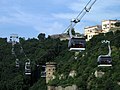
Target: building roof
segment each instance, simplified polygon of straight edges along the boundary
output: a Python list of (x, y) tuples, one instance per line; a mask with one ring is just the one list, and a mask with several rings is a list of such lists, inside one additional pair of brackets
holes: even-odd
[(107, 21), (120, 21), (120, 20), (114, 19), (116, 20), (110, 20), (112, 19), (108, 20), (102, 20), (102, 22)]
[(86, 29), (96, 27), (101, 27), (101, 25), (96, 25), (94, 26), (88, 26), (83, 29)]

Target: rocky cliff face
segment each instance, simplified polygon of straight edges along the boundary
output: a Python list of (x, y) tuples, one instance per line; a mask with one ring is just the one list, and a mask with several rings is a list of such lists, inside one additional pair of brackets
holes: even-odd
[(64, 87), (60, 86), (56, 87), (54, 86), (48, 86), (48, 89), (46, 90), (78, 90), (78, 87), (75, 85), (73, 85), (71, 86)]

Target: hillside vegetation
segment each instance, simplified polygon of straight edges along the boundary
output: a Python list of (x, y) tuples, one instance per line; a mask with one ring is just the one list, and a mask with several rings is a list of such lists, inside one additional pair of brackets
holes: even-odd
[[(55, 74), (56, 78), (48, 83), (50, 84), (48, 85), (60, 86), (64, 86), (62, 87), (68, 86), (74, 84), (76, 84), (80, 90), (120, 90), (120, 85), (117, 84), (120, 82), (120, 32), (119, 30), (115, 32), (109, 32), (105, 34), (100, 34), (96, 36), (95, 36), (86, 44), (87, 46), (85, 51), (80, 52), (77, 59), (74, 58), (74, 52), (70, 52), (67, 47), (67, 45), (68, 41), (61, 41), (58, 39), (51, 39), (50, 37), (46, 38), (43, 36), (39, 34), (37, 39), (31, 39), (25, 40), (22, 38), (20, 38), (20, 42), (23, 48), (25, 53), (27, 56), (31, 61), (32, 75), (30, 76), (25, 76), (24, 72), (24, 68), (25, 62), (27, 58), (25, 57), (24, 53), (20, 52), (20, 45), (18, 42), (15, 46), (15, 49), (17, 57), (20, 61), (20, 68), (16, 68), (15, 65), (15, 57), (11, 54), (11, 50), (12, 46), (10, 42), (9, 44), (5, 38), (0, 38), (0, 90), (47, 90), (47, 86), (45, 83), (45, 79), (40, 77), (41, 67), (37, 68), (36, 67), (37, 64), (42, 65), (40, 64), (45, 64), (46, 62), (53, 61), (57, 62), (57, 71)], [(113, 67), (98, 68), (97, 65), (97, 59), (99, 55), (108, 53), (108, 49), (107, 44), (102, 44), (101, 41), (103, 40), (107, 40), (111, 41), (112, 55)], [(94, 73), (98, 69), (106, 73), (100, 78), (96, 78), (94, 74)], [(69, 76), (70, 71), (74, 70), (77, 71), (76, 72), (76, 76), (74, 78), (70, 77)], [(61, 74), (63, 74), (63, 78), (61, 79), (59, 78)], [(36, 76), (36, 72), (39, 72), (38, 76)]]

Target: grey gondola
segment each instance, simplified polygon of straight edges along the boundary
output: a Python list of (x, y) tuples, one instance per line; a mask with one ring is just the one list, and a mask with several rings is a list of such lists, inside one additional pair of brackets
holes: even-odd
[(20, 67), (19, 63), (19, 59), (16, 59), (15, 64), (16, 62), (16, 67), (19, 68)]
[(110, 41), (106, 40), (103, 40), (102, 43), (107, 43), (108, 45), (109, 53), (106, 55), (102, 55), (98, 56), (98, 60), (97, 61), (98, 67), (111, 66), (112, 66), (112, 59), (111, 54)]
[(102, 56), (102, 55), (98, 57), (98, 61), (97, 64), (98, 62), (98, 67), (105, 66), (112, 66), (112, 60), (111, 56)]
[(29, 60), (25, 62), (25, 75), (31, 75), (31, 71), (30, 60)]
[(68, 47), (70, 51), (80, 51), (85, 50), (86, 46), (86, 43), (85, 38), (77, 38), (71, 37), (73, 38), (70, 38), (68, 45)]
[(41, 76), (41, 77), (45, 78), (46, 76), (46, 69), (45, 71), (46, 65), (42, 65)]

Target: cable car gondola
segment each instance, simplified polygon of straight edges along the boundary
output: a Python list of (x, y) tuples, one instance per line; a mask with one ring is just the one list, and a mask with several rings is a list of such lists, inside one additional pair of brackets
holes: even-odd
[(79, 37), (75, 38), (73, 37), (71, 38), (70, 39), (68, 45), (68, 47), (70, 51), (78, 51), (85, 50), (86, 46), (86, 43), (85, 38), (77, 38)]
[(19, 66), (19, 59), (16, 59), (15, 64), (16, 62), (16, 68), (19, 68), (20, 64)]
[(98, 67), (105, 66), (112, 66), (112, 60), (111, 56), (106, 56), (102, 55), (98, 57), (98, 62), (97, 60), (98, 66)]
[(42, 65), (41, 76), (41, 77), (45, 78), (46, 76), (46, 72), (45, 68), (46, 70), (46, 65)]
[(71, 25), (69, 30), (69, 34), (70, 38), (68, 43), (68, 47), (70, 51), (80, 51), (85, 50), (86, 46), (86, 42), (84, 36), (79, 37), (77, 36), (72, 35), (72, 31), (74, 24), (79, 22), (79, 19), (72, 19), (71, 21)]
[(90, 0), (83, 9), (78, 15), (77, 17), (71, 20), (71, 24), (69, 26), (69, 31), (68, 29), (70, 38), (68, 45), (69, 50), (72, 51), (78, 51), (85, 50), (86, 46), (86, 43), (85, 38), (81, 38), (75, 37), (72, 35), (72, 30), (77, 23), (80, 22), (83, 17), (86, 13), (90, 11), (91, 8), (96, 1), (97, 0), (92, 1)]
[(31, 75), (31, 71), (30, 60), (28, 60), (27, 62), (26, 60), (25, 67), (25, 75)]
[(112, 59), (111, 54), (110, 41), (106, 40), (103, 40), (102, 43), (107, 43), (108, 45), (109, 53), (106, 55), (102, 55), (98, 56), (98, 60), (97, 61), (98, 67), (111, 66), (112, 66)]

